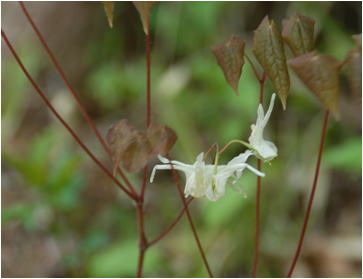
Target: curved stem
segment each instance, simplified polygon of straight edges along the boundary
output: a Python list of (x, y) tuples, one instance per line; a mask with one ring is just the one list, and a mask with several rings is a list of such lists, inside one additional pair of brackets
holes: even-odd
[[(205, 253), (203, 249), (197, 232), (190, 212), (187, 205), (186, 199), (185, 199), (181, 184), (180, 183), (179, 177), (175, 169), (172, 166), (172, 174), (174, 179), (176, 183), (180, 198), (181, 198), (185, 208), (188, 220), (199, 250), (208, 273), (209, 277), (214, 277), (211, 270), (207, 259)], [(170, 160), (169, 156), (166, 157)]]
[(204, 155), (203, 160), (207, 160), (206, 159), (209, 154), (213, 149), (214, 147), (215, 149), (216, 147), (217, 153), (219, 148), (218, 143), (213, 143), (215, 144), (212, 144)]
[(82, 141), (77, 135), (74, 131), (60, 115), (52, 105), (46, 96), (28, 72), (15, 51), (8, 39), (4, 31), (2, 29), (1, 34), (3, 39), (14, 57), (25, 75), (31, 83), (34, 88), (38, 94), (57, 119), (59, 120), (72, 136), (75, 140), (80, 146), (95, 163), (114, 181), (117, 186), (125, 192), (128, 196), (134, 200), (137, 200), (137, 196), (136, 196), (124, 187), (112, 174), (94, 155)]
[[(78, 95), (66, 76), (62, 68), (54, 55), (50, 49), (43, 36), (34, 22), (23, 2), (20, 1), (19, 3), (22, 10), (25, 16), (29, 22), (32, 28), (36, 34), (41, 44), (44, 48), (50, 59), (52, 63), (58, 72), (61, 78), (67, 87), (69, 91), (74, 98), (81, 112), (89, 126), (92, 130), (108, 155), (111, 159), (112, 155), (109, 148), (96, 126), (86, 109), (83, 105)], [(132, 193), (136, 196), (136, 192), (127, 178), (120, 168), (117, 168), (118, 172), (125, 183)]]
[(320, 141), (320, 143), (317, 161), (312, 187), (307, 208), (298, 244), (292, 263), (288, 272), (287, 277), (291, 277), (293, 273), (299, 257), (302, 247), (309, 219), (316, 190), (318, 180), (319, 176), (320, 166), (323, 153), (325, 140), (327, 129), (329, 117), (329, 110), (326, 110), (325, 112)]
[(239, 140), (232, 140), (226, 144), (219, 152), (219, 155), (223, 153), (228, 147), (235, 143), (238, 143), (248, 148), (249, 149), (253, 149), (251, 145), (246, 142)]
[(186, 206), (183, 206), (183, 207), (181, 211), (172, 223), (158, 236), (153, 240), (148, 243), (148, 247), (154, 245), (162, 239), (178, 224), (185, 212), (187, 208), (193, 199), (194, 198), (188, 198), (186, 201)]
[[(259, 259), (260, 241), (260, 211), (261, 189), (261, 177), (257, 175), (256, 196), (256, 210), (255, 214), (256, 218), (255, 225), (255, 234), (254, 249), (254, 253), (252, 271), (252, 277), (256, 277)], [(259, 102), (261, 105), (263, 102), (264, 89), (264, 85), (266, 78), (266, 72), (263, 72), (261, 79), (257, 79), (259, 80), (260, 87)], [(257, 167), (258, 171), (261, 171), (261, 161), (259, 158), (257, 161)]]

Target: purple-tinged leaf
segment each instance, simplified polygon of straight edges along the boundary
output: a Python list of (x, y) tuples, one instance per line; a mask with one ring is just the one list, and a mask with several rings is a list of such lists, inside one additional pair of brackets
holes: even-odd
[(284, 109), (286, 109), (286, 102), (290, 86), (290, 81), (286, 61), (283, 42), (281, 34), (273, 20), (269, 21), (268, 16), (266, 16), (254, 33), (253, 46), (253, 53), (261, 65), (276, 89)]
[(283, 38), (289, 46), (294, 56), (299, 56), (309, 52), (313, 50), (314, 42), (314, 30), (315, 20), (311, 18), (301, 15), (297, 13), (293, 15), (287, 20), (283, 20), (283, 25), (282, 36)]
[(289, 59), (289, 64), (297, 75), (322, 103), (325, 108), (331, 111), (338, 117), (339, 115), (339, 97), (340, 93), (339, 78), (339, 71), (340, 63), (330, 56), (322, 54), (316, 51), (314, 51), (290, 60)]
[(224, 74), (225, 78), (232, 88), (238, 96), (238, 85), (242, 71), (242, 68), (244, 64), (244, 52), (245, 42), (233, 35), (231, 38), (224, 42), (211, 47), (212, 51), (216, 58), (218, 64), (221, 68)]

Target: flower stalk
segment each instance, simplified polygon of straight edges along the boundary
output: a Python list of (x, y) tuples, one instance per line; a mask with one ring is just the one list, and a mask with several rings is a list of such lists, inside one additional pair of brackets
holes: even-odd
[(312, 188), (310, 193), (309, 200), (304, 219), (297, 248), (294, 255), (293, 260), (288, 272), (287, 277), (291, 278), (300, 255), (308, 224), (314, 199), (318, 181), (319, 175), (322, 156), (323, 156), (324, 146), (329, 118), (329, 114), (330, 114), (329, 110), (326, 110), (324, 116), (321, 135), (319, 148), (317, 160)]
[[(254, 248), (254, 252), (252, 270), (252, 277), (256, 277), (257, 275), (257, 270), (259, 261), (260, 239), (260, 211), (261, 189), (261, 177), (257, 175), (256, 196), (256, 204), (255, 219), (256, 217), (255, 226), (255, 233)], [(262, 105), (263, 101), (264, 89), (264, 85), (266, 78), (266, 72), (264, 72), (261, 78), (258, 78), (258, 74), (256, 77), (259, 82), (260, 88), (259, 100), (259, 104)], [(261, 159), (257, 159), (257, 170), (261, 172)], [(254, 70), (255, 74), (257, 73), (254, 66), (252, 66)], [(249, 59), (247, 60), (253, 65), (252, 61)]]

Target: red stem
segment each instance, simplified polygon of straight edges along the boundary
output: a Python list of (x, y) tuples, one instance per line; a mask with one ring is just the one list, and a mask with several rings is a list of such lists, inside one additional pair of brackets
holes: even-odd
[[(209, 277), (214, 277), (211, 270), (207, 259), (205, 255), (205, 253), (203, 249), (197, 232), (194, 224), (192, 218), (190, 211), (189, 211), (186, 199), (185, 199), (181, 184), (180, 183), (179, 177), (177, 173), (174, 168), (172, 168), (172, 172), (174, 180), (175, 180), (180, 197), (182, 200), (184, 207), (186, 211), (187, 217), (190, 225), (199, 250), (208, 273)], [(166, 157), (170, 160), (169, 156)]]
[(144, 217), (143, 206), (143, 202), (141, 199), (137, 204), (136, 208), (137, 212), (138, 227), (139, 233), (139, 253), (136, 277), (142, 277), (142, 273), (144, 260), (144, 257), (146, 250), (148, 247), (147, 239), (146, 239), (144, 227)]
[(146, 33), (146, 56), (147, 76), (147, 84), (146, 97), (147, 101), (146, 106), (146, 125), (148, 128), (151, 122), (151, 42), (150, 29), (147, 35)]
[[(148, 176), (148, 169), (146, 165), (143, 172), (143, 179), (139, 201), (137, 207), (139, 227), (139, 254), (137, 272), (136, 276), (141, 278), (143, 267), (144, 259), (144, 255), (149, 245), (147, 241), (145, 236), (144, 219), (144, 197), (146, 189)], [(148, 33), (146, 34), (146, 38), (145, 42), (146, 46), (146, 128), (150, 127), (151, 121), (151, 44), (150, 29), (148, 26)]]
[(179, 222), (181, 218), (184, 214), (191, 201), (194, 199), (192, 198), (188, 198), (186, 201), (186, 206), (183, 206), (182, 210), (181, 211), (174, 221), (158, 236), (153, 240), (148, 243), (148, 245), (149, 247), (155, 244), (165, 237)]
[[(253, 262), (252, 273), (252, 277), (256, 277), (257, 273), (257, 269), (259, 260), (260, 236), (260, 211), (261, 181), (261, 177), (257, 175), (256, 197), (256, 211), (255, 216), (256, 214), (255, 231), (254, 252)], [(266, 73), (265, 71), (262, 75), (261, 80), (259, 77), (258, 80), (260, 85), (259, 104), (262, 104), (263, 102), (264, 89), (264, 85), (266, 78)], [(260, 172), (261, 170), (261, 161), (259, 158), (257, 161), (257, 168)]]
[(9, 49), (27, 78), (31, 83), (36, 91), (47, 106), (55, 116), (59, 120), (72, 136), (80, 146), (91, 158), (115, 183), (118, 187), (124, 191), (128, 196), (134, 200), (137, 200), (137, 197), (126, 189), (112, 174), (94, 155), (87, 147), (77, 135), (74, 131), (67, 123), (59, 114), (49, 101), (46, 96), (31, 76), (28, 72), (6, 36), (5, 32), (1, 29), (1, 35)]
[[(23, 2), (20, 1), (19, 3), (22, 10), (37, 36), (41, 44), (44, 48), (51, 60), (54, 66), (60, 75), (62, 80), (66, 85), (69, 91), (74, 98), (82, 114), (99, 141), (110, 158), (112, 158), (111, 152), (109, 148), (96, 126), (86, 109), (83, 105), (78, 95), (66, 76), (62, 68), (58, 62), (56, 58), (50, 49), (43, 36), (36, 25), (26, 8)], [(118, 172), (125, 183), (132, 193), (136, 196), (136, 192), (127, 178), (120, 168), (117, 168)]]
[(325, 140), (327, 129), (329, 117), (329, 110), (326, 110), (325, 112), (320, 141), (319, 151), (317, 161), (312, 187), (307, 208), (298, 244), (292, 263), (288, 272), (287, 277), (291, 277), (293, 273), (299, 257), (302, 247), (305, 235), (309, 220), (316, 189), (319, 176), (320, 166), (323, 153)]

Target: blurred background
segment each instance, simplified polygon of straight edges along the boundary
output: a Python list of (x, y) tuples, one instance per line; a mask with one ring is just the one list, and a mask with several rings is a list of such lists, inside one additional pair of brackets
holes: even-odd
[[(88, 158), (41, 101), (2, 41), (2, 189), (2, 277), (129, 277), (135, 275), (137, 256), (137, 235), (134, 206)], [(233, 33), (246, 41), (246, 50), (250, 57), (253, 32), (266, 14), (281, 26), (281, 20), (297, 12), (316, 19), (316, 49), (341, 61), (354, 46), (351, 36), (361, 32), (361, 2), (162, 2), (154, 8), (152, 16), (152, 121), (169, 125), (177, 132), (179, 139), (171, 153), (178, 160), (192, 164), (196, 155), (217, 141), (221, 146), (233, 139), (248, 139), (251, 124), (255, 122), (259, 88), (249, 65), (245, 63), (239, 86), (240, 96), (236, 97), (227, 83), (210, 50), (210, 46), (225, 40)], [(114, 29), (109, 28), (102, 4), (97, 2), (25, 2), (28, 9), (101, 132), (105, 136), (111, 124), (125, 117), (138, 127), (144, 127), (145, 101), (145, 53), (144, 36), (139, 16), (131, 2), (116, 3), (114, 13)], [(344, 68), (341, 77), (341, 117), (340, 122), (331, 117), (316, 197), (303, 251), (294, 276), (299, 277), (361, 277), (361, 92), (354, 93), (349, 86)], [(278, 145), (279, 155), (270, 165), (262, 165), (267, 176), (262, 180), (261, 251), (258, 275), (262, 277), (284, 277), (295, 250), (312, 182), (323, 118), (322, 106), (290, 70), (292, 83), (287, 110), (283, 111), (280, 102), (276, 102), (266, 137)], [(250, 277), (253, 252), (256, 177), (246, 172), (241, 181), (247, 198), (228, 187), (227, 194), (217, 202), (200, 199), (192, 201), (191, 211), (212, 269), (218, 277)], [(52, 103), (98, 157), (111, 168), (110, 163), (49, 60), (16, 2), (2, 2), (2, 27), (32, 75), (48, 95)], [(171, 233), (147, 252), (144, 273), (146, 277), (203, 277), (207, 275), (186, 218), (182, 219)], [(170, 173), (160, 171), (146, 193), (146, 233), (152, 240), (178, 215), (182, 206)], [(221, 156), (224, 163), (244, 150), (237, 144)], [(265, 103), (269, 102), (273, 89), (268, 81), (265, 90)], [(141, 174), (128, 176), (139, 190)], [(249, 163), (256, 166), (256, 159), (250, 158)], [(291, 57), (290, 49), (286, 48), (287, 57)]]

